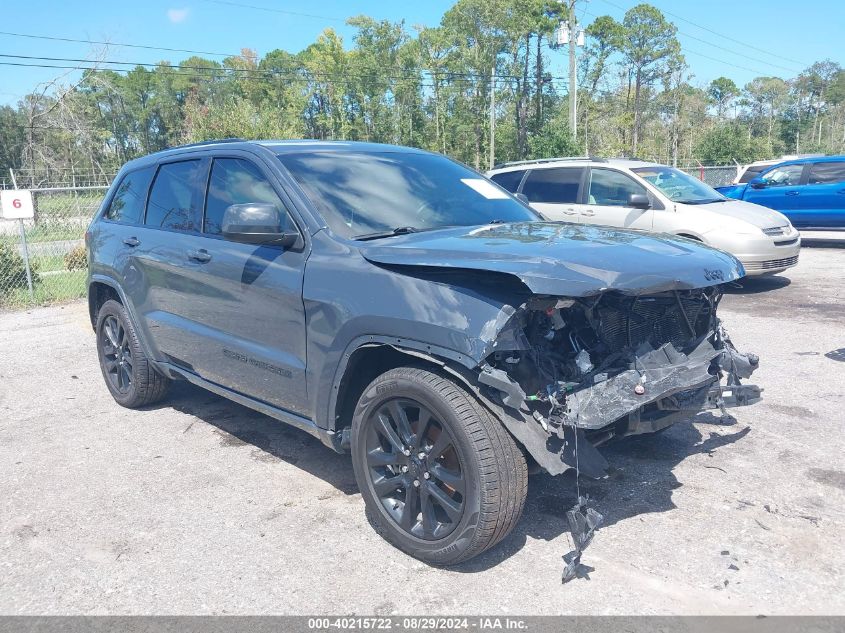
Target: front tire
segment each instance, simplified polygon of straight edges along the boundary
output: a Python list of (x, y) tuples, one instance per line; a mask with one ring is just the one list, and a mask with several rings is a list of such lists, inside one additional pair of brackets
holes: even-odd
[(416, 558), (435, 565), (451, 565), (470, 559), (501, 541), (515, 526), (523, 510), (527, 489), (527, 467), (523, 453), (498, 420), (473, 397), (449, 379), (423, 368), (401, 367), (389, 371), (375, 379), (363, 393), (353, 415), (351, 445), (355, 475), (369, 513), (378, 532), (394, 546)]
[(124, 306), (117, 301), (109, 300), (104, 303), (98, 314), (96, 331), (98, 356), (103, 377), (112, 396), (117, 403), (128, 408), (136, 408), (150, 405), (161, 400), (165, 395), (170, 383), (169, 379), (158, 373), (144, 353), (136, 332)]

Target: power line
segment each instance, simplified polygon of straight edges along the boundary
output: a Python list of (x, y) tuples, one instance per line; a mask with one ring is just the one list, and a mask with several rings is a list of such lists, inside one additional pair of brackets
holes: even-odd
[(341, 18), (305, 13), (286, 10), (242, 3), (225, 0), (201, 0), (208, 3), (262, 11), (309, 18), (341, 22), (345, 23), (347, 19)]
[[(248, 71), (253, 74), (247, 74), (237, 78), (242, 81), (260, 81), (272, 78), (280, 78), (286, 81), (304, 83), (319, 83), (336, 84), (356, 78), (361, 78), (353, 75), (334, 75), (321, 73), (303, 69), (303, 73), (311, 76), (304, 76), (297, 74), (285, 74), (279, 71), (265, 70), (189, 67), (169, 66), (157, 66), (155, 71), (164, 75), (172, 75), (186, 78), (213, 79), (232, 79), (232, 75), (227, 71), (234, 70)], [(104, 69), (95, 65), (72, 65), (0, 61), (0, 66), (6, 66), (30, 68), (45, 68), (101, 72), (105, 70), (116, 73), (120, 72), (127, 73), (133, 69)], [(465, 86), (478, 84), (478, 80), (455, 77), (446, 79), (451, 83)], [(424, 81), (417, 81), (417, 87), (432, 89), (436, 87), (434, 83), (428, 83)], [(209, 72), (181, 72), (186, 68)], [(416, 77), (405, 77), (400, 79), (419, 79)], [(130, 62), (115, 62), (128, 64)], [(95, 63), (88, 60), (89, 64)]]
[[(780, 55), (755, 46), (743, 41), (720, 33), (708, 27), (703, 26), (688, 19), (666, 10), (661, 9), (662, 12), (675, 18), (721, 38), (770, 56), (805, 67), (809, 65), (804, 62)], [(627, 11), (628, 9), (610, 0), (603, 0), (605, 3), (623, 11)], [(680, 34), (709, 44), (714, 46), (716, 45), (689, 34), (678, 31)], [(773, 63), (748, 57), (750, 59), (784, 69), (786, 68)], [(739, 53), (720, 47), (720, 49), (734, 54), (746, 56), (744, 53)], [(795, 69), (786, 69), (791, 72), (795, 72)]]
[(87, 44), (112, 46), (163, 51), (215, 56), (232, 57), (240, 55), (240, 53), (225, 53), (163, 47), (147, 45), (125, 43), (121, 43), (84, 39), (80, 39), (52, 36), (0, 31), (0, 35), (10, 36), (24, 38)]
[[(752, 68), (710, 56), (706, 54), (691, 50), (687, 46), (681, 49), (683, 53), (695, 55), (717, 62), (723, 65), (767, 76), (770, 72)], [(755, 60), (775, 67), (779, 67), (775, 64), (761, 60)], [(710, 44), (705, 40), (681, 33), (686, 36)], [(586, 14), (594, 18), (601, 17), (585, 11)], [(616, 7), (623, 9), (621, 6), (609, 3)], [(734, 52), (727, 49), (720, 49), (729, 52)], [(791, 72), (796, 72), (793, 70), (787, 69)], [(742, 55), (740, 52), (734, 54)], [(781, 66), (780, 68), (785, 68)]]
[[(109, 60), (97, 60), (78, 58), (35, 56), (0, 53), (0, 58), (4, 58), (53, 62), (69, 62), (77, 64), (91, 64), (95, 66), (60, 66), (31, 64), (38, 67), (75, 68), (82, 70), (107, 70), (127, 72), (132, 69), (101, 69), (96, 64), (104, 64), (151, 68), (162, 70), (181, 70), (202, 71), (201, 76), (211, 76), (216, 73), (220, 77), (229, 77), (231, 72), (244, 75), (273, 76), (298, 76), (305, 73), (321, 77), (331, 77), (343, 79), (371, 79), (373, 74), (349, 73), (330, 73), (302, 68), (298, 70), (289, 70), (250, 68), (237, 68), (220, 66), (212, 67), (178, 64)], [(472, 82), (487, 81), (490, 76), (471, 73), (451, 72), (439, 73), (423, 68), (403, 68), (404, 75), (377, 75), (376, 79), (400, 81), (417, 79), (424, 73), (437, 80)], [(508, 80), (522, 79), (519, 75), (494, 75), (495, 79)], [(548, 79), (562, 81), (567, 78), (550, 76)], [(3, 65), (24, 66), (28, 64), (17, 64), (7, 63)]]

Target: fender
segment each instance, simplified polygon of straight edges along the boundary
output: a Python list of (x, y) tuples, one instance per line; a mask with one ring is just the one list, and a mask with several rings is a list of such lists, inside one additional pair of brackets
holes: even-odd
[[(131, 303), (120, 285), (114, 278), (98, 273), (94, 273), (89, 276), (88, 287), (89, 307), (90, 305), (90, 299), (91, 285), (94, 283), (101, 283), (108, 286), (116, 292), (129, 317), (145, 355), (155, 363), (155, 358), (141, 328), (139, 326), (139, 321), (135, 313), (134, 307)], [(92, 315), (92, 320), (95, 328), (96, 326), (96, 315)]]

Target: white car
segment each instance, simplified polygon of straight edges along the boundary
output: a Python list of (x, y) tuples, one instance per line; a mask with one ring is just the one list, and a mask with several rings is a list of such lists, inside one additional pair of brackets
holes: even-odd
[(632, 159), (563, 158), (511, 163), (498, 166), (487, 173), (488, 177), (507, 190), (524, 197), (531, 206), (548, 220), (589, 224), (673, 234), (696, 240), (734, 255), (741, 261), (748, 275), (775, 274), (797, 264), (800, 247), (800, 235), (785, 216), (778, 212), (758, 205), (727, 198), (696, 178), (668, 166)]

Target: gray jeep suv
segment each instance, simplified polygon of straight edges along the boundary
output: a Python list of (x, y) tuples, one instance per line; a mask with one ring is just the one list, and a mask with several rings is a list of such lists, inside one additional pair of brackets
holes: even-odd
[(658, 431), (705, 408), (751, 403), (760, 389), (739, 382), (756, 368), (757, 357), (736, 352), (716, 315), (722, 285), (744, 275), (735, 257), (686, 239), (541, 221), (527, 205), (474, 171), (443, 156), (410, 148), (347, 142), (230, 140), (178, 147), (125, 164), (86, 233), (89, 255), (89, 305), (103, 377), (116, 402), (128, 408), (143, 407), (163, 398), (171, 380), (185, 380), (306, 431), (337, 451), (350, 451), (357, 482), (380, 532), (397, 547), (432, 564), (451, 564), (471, 558), (505, 538), (523, 510), (529, 469), (558, 474), (576, 466), (582, 476), (603, 477), (607, 463), (595, 447), (615, 437)]

